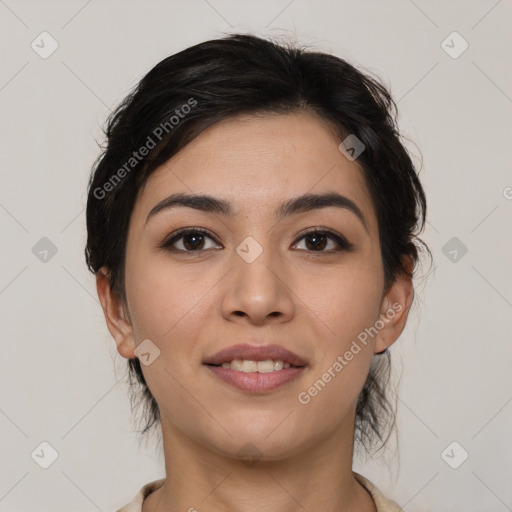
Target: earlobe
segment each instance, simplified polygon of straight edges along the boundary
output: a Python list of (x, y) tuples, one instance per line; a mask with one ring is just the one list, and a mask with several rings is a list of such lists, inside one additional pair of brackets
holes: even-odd
[[(395, 281), (391, 284), (382, 301), (382, 305), (380, 315), (380, 328), (375, 340), (374, 353), (377, 354), (385, 352), (399, 337), (405, 327), (407, 319), (414, 296), (414, 292), (412, 282), (412, 278), (408, 275), (402, 272), (397, 275)], [(405, 267), (411, 274), (414, 262), (411, 257), (408, 257)]]
[(104, 314), (107, 326), (116, 343), (118, 352), (125, 358), (136, 358), (135, 351), (136, 346), (131, 323), (128, 316), (125, 311), (123, 302), (111, 288), (109, 276), (109, 271), (107, 267), (103, 267), (96, 273), (96, 286), (98, 295)]

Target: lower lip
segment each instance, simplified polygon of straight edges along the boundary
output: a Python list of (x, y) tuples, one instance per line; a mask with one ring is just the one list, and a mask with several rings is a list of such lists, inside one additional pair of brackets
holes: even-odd
[(294, 367), (275, 371), (267, 373), (252, 372), (248, 373), (234, 370), (230, 368), (225, 368), (216, 366), (206, 365), (208, 369), (214, 373), (219, 378), (225, 382), (243, 391), (256, 393), (273, 391), (281, 386), (294, 380), (303, 372), (304, 367)]

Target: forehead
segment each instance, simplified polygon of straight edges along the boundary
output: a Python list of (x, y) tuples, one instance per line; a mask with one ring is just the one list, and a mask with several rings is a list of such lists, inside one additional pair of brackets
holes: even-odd
[(224, 199), (233, 204), (234, 213), (245, 212), (261, 212), (262, 205), (267, 209), (273, 205), (278, 206), (286, 199), (306, 193), (338, 192), (352, 199), (362, 210), (370, 225), (376, 222), (371, 197), (367, 188), (362, 169), (356, 161), (350, 161), (339, 151), (338, 146), (342, 139), (329, 123), (310, 114), (296, 113), (270, 116), (241, 115), (221, 121), (207, 129), (151, 174), (139, 195), (135, 209), (141, 215), (146, 215), (156, 203), (173, 193), (208, 194)]

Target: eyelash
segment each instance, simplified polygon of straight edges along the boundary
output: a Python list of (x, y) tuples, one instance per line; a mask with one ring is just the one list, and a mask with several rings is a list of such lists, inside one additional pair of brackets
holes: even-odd
[[(322, 254), (331, 254), (342, 251), (350, 252), (354, 249), (354, 245), (348, 241), (345, 237), (325, 228), (313, 227), (302, 233), (298, 239), (299, 241), (311, 234), (325, 235), (332, 240), (338, 245), (338, 249), (322, 250), (323, 251), (306, 250), (306, 252)], [(198, 227), (191, 227), (187, 228), (182, 228), (173, 233), (162, 242), (158, 247), (172, 252), (179, 252), (186, 253), (201, 252), (209, 249), (188, 250), (178, 249), (171, 247), (175, 242), (181, 239), (187, 234), (200, 233), (207, 236), (217, 243), (218, 243), (208, 230)]]

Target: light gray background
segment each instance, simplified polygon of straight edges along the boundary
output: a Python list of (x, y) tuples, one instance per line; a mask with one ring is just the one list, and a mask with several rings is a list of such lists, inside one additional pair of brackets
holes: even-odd
[[(125, 360), (118, 356), (97, 300), (93, 278), (84, 263), (86, 186), (90, 168), (99, 151), (95, 143), (107, 114), (151, 67), (164, 57), (201, 41), (235, 31), (293, 37), (298, 41), (338, 55), (381, 76), (399, 102), (401, 131), (418, 145), (424, 158), (421, 176), (428, 195), (428, 223), (424, 238), (435, 256), (431, 274), (427, 261), (416, 284), (419, 297), (405, 332), (392, 350), (396, 376), (403, 372), (398, 405), (399, 452), (391, 445), (386, 460), (355, 461), (355, 468), (408, 511), (512, 511), (512, 465), (511, 306), (511, 96), (511, 0), (449, 1), (241, 1), (227, 0), (157, 1), (40, 1), (0, 0), (1, 78), (1, 170), (0, 221), (2, 229), (0, 291), (2, 337), (0, 423), (1, 432), (0, 511), (112, 511), (130, 501), (142, 485), (163, 475), (163, 459), (156, 456), (157, 444), (138, 445), (131, 419), (125, 377)], [(30, 455), (45, 440), (60, 454), (48, 469), (42, 469)], [(455, 30), (469, 43), (469, 48), (455, 60), (440, 45)], [(43, 263), (31, 250), (45, 236), (58, 248), (56, 254)], [(41, 44), (41, 32), (48, 31), (60, 46), (45, 60), (30, 47), (32, 42), (49, 49), (49, 40)], [(467, 247), (467, 253), (454, 263), (442, 251), (453, 236)], [(470, 457), (455, 470), (444, 460), (459, 461), (464, 449)], [(459, 445), (444, 458), (440, 454), (455, 440)], [(460, 49), (460, 40), (446, 43)], [(419, 152), (410, 146), (419, 164)]]

